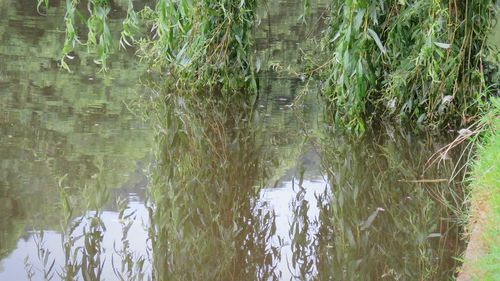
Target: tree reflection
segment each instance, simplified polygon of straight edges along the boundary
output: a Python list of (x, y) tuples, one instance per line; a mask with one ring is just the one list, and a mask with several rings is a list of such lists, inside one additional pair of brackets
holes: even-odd
[(331, 188), (319, 198), (321, 209), (319, 217), (319, 230), (316, 237), (316, 248), (317, 280), (443, 280), (452, 275), (457, 262), (452, 257), (459, 254), (463, 244), (458, 241), (458, 225), (455, 220), (459, 214), (453, 212), (462, 204), (459, 179), (447, 181), (457, 163), (452, 155), (438, 166), (429, 167), (424, 174), (425, 163), (438, 148), (445, 142), (429, 136), (415, 136), (402, 132), (390, 132), (386, 134), (374, 134), (365, 136), (362, 141), (341, 135), (336, 135), (334, 143), (330, 140), (334, 135), (328, 135), (321, 141), (322, 163)]
[(154, 263), (154, 280), (259, 280), (278, 279), (274, 269), (278, 251), (269, 242), (275, 231), (274, 214), (260, 208), (257, 200), (259, 191), (266, 176), (270, 174), (273, 154), (267, 151), (261, 136), (261, 124), (252, 109), (236, 101), (229, 103), (216, 102), (209, 99), (197, 102), (175, 95), (162, 95), (167, 97), (162, 104), (155, 103), (155, 124), (157, 124), (158, 162), (153, 172), (150, 214), (151, 225), (150, 234)]

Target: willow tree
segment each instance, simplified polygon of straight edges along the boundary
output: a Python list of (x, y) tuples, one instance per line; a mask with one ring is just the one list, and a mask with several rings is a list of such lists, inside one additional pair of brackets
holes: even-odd
[(489, 32), (494, 23), (496, 0), (393, 0), (387, 1), (365, 0), (352, 0), (344, 1), (332, 0), (328, 32), (324, 42), (330, 60), (322, 72), (324, 82), (322, 91), (331, 102), (336, 120), (353, 128), (363, 129), (366, 120), (375, 114), (381, 116), (431, 125), (435, 127), (453, 126), (466, 124), (477, 116), (488, 97), (498, 91), (498, 80), (494, 82), (492, 74), (498, 66), (498, 61), (488, 62), (492, 48), (486, 40)]
[[(119, 45), (124, 48), (137, 47), (139, 56), (178, 88), (187, 87), (191, 91), (196, 88), (205, 90), (207, 89), (224, 92), (245, 88), (256, 89), (256, 81), (251, 53), (252, 38), (251, 33), (254, 21), (256, 0), (203, 0), (199, 1), (187, 0), (158, 0), (152, 5), (146, 5), (141, 9), (134, 9), (132, 0), (128, 0), (128, 11), (123, 23)], [(96, 62), (106, 69), (109, 57), (117, 43), (113, 39), (108, 23), (112, 9), (110, 0), (66, 0), (66, 14), (64, 19), (66, 28), (66, 36), (62, 53), (61, 66), (69, 69), (67, 61), (71, 59), (73, 50), (83, 45), (96, 54)], [(49, 8), (49, 0), (37, 0), (39, 12)]]
[[(358, 130), (363, 130), (367, 121), (376, 116), (440, 127), (450, 127), (467, 124), (479, 115), (490, 95), (498, 94), (498, 60), (494, 60), (492, 49), (486, 39), (494, 23), (497, 0), (391, 0), (387, 1), (369, 0), (331, 0), (327, 31), (323, 42), (326, 58), (321, 63), (322, 92), (330, 101), (336, 121)], [(132, 1), (128, 0), (127, 16), (123, 23), (120, 45), (124, 47), (135, 45), (141, 58), (146, 61), (175, 87), (205, 94), (257, 88), (255, 69), (259, 67), (252, 57), (252, 31), (255, 19), (256, 0), (157, 0), (141, 9), (134, 9)], [(61, 65), (68, 68), (66, 61), (71, 58), (72, 50), (82, 43), (97, 54), (96, 62), (105, 67), (113, 46), (112, 36), (107, 23), (111, 10), (111, 0), (66, 0), (66, 37)], [(38, 0), (40, 10), (48, 7), (49, 0)], [(310, 0), (304, 0), (304, 12), (310, 11)]]

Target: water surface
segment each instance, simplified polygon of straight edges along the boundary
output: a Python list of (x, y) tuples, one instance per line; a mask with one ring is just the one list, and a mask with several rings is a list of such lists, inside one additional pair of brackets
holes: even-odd
[[(307, 25), (298, 20), (302, 12), (300, 1), (270, 1), (259, 9), (260, 23), (255, 32), (257, 53), (263, 63), (260, 79), (260, 95), (255, 110), (238, 104), (231, 105), (190, 103), (181, 97), (172, 98), (158, 109), (165, 118), (152, 127), (130, 111), (138, 97), (163, 91), (139, 82), (147, 78), (145, 69), (127, 52), (116, 52), (110, 72), (100, 75), (91, 55), (78, 51), (71, 65), (73, 74), (60, 70), (57, 65), (63, 38), (61, 20), (64, 13), (61, 3), (55, 3), (46, 17), (39, 16), (32, 1), (0, 1), (0, 211), (0, 280), (44, 280), (44, 274), (57, 281), (75, 271), (77, 279), (104, 280), (148, 280), (154, 277), (160, 280), (444, 280), (452, 277), (461, 246), (454, 207), (461, 205), (461, 185), (448, 179), (455, 173), (459, 151), (443, 156), (440, 163), (427, 169), (426, 162), (436, 150), (449, 141), (449, 137), (409, 131), (384, 125), (360, 138), (337, 130), (324, 121), (325, 111), (313, 85), (301, 104), (294, 102), (306, 86), (300, 78), (271, 66), (300, 66), (299, 48), (306, 48), (317, 35), (325, 5), (314, 6)], [(124, 9), (117, 0), (116, 15), (123, 15)], [(111, 22), (118, 27), (121, 22), (117, 19)]]

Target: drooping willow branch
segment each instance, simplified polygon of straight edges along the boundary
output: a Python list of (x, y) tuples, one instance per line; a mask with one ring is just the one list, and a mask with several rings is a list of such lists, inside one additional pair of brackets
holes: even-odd
[[(119, 44), (114, 44), (112, 33), (109, 26), (110, 3), (106, 0), (66, 0), (66, 12), (65, 16), (66, 36), (62, 53), (61, 66), (69, 70), (67, 59), (72, 59), (71, 52), (79, 45), (86, 45), (89, 52), (97, 53), (95, 62), (106, 69), (108, 59), (115, 45), (123, 47), (136, 47), (141, 58), (160, 73), (170, 76), (177, 86), (212, 88), (224, 91), (231, 89), (245, 88), (256, 89), (256, 83), (251, 48), (253, 41), (251, 32), (254, 24), (256, 0), (204, 0), (200, 1), (184, 0), (157, 0), (154, 6), (145, 6), (141, 11), (136, 11), (131, 0), (128, 3), (127, 15), (123, 22)], [(49, 2), (45, 0), (38, 0), (38, 7), (48, 8)], [(87, 31), (86, 41), (82, 42), (81, 30)]]

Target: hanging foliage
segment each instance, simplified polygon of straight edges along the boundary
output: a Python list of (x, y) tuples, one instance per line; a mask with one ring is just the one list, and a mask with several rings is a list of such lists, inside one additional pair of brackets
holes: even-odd
[(250, 51), (252, 43), (251, 31), (253, 26), (254, 18), (255, 0), (240, 1), (228, 0), (212, 1), (208, 0), (198, 1), (182, 0), (178, 1), (164, 0), (158, 0), (154, 9), (146, 13), (146, 23), (151, 29), (151, 36), (142, 40), (141, 45), (140, 56), (146, 59), (154, 68), (175, 78), (177, 87), (194, 86), (205, 89), (225, 90), (246, 87), (256, 88), (256, 82), (252, 67)]
[(498, 80), (493, 82), (491, 73), (498, 64), (486, 61), (492, 49), (486, 42), (487, 36), (494, 22), (496, 0), (448, 0), (393, 0), (389, 1), (367, 0), (355, 0), (341, 1), (333, 0), (329, 22), (328, 34), (324, 40), (324, 46), (328, 56), (334, 57), (327, 69), (322, 72), (323, 86), (322, 91), (329, 100), (336, 120), (358, 131), (363, 131), (366, 120), (375, 115), (402, 120), (410, 120), (436, 127), (452, 126), (468, 123), (477, 116), (488, 96), (498, 92)]
[[(187, 87), (191, 89), (208, 89), (224, 92), (230, 90), (249, 89), (256, 90), (256, 79), (253, 69), (253, 62), (251, 54), (252, 36), (256, 0), (157, 0), (153, 6), (146, 5), (141, 11), (135, 11), (132, 0), (128, 0), (127, 16), (123, 23), (119, 45), (124, 48), (137, 46), (139, 56), (176, 87)], [(71, 52), (79, 45), (86, 45), (89, 52), (96, 53), (96, 63), (106, 70), (108, 57), (113, 51), (113, 40), (108, 24), (111, 3), (107, 0), (66, 0), (66, 13), (65, 17), (66, 37), (62, 53), (61, 66), (69, 70), (67, 59), (72, 59)], [(49, 8), (49, 0), (38, 0), (38, 10)], [(87, 32), (87, 36), (81, 36), (83, 31)], [(85, 41), (80, 40), (85, 37)]]

